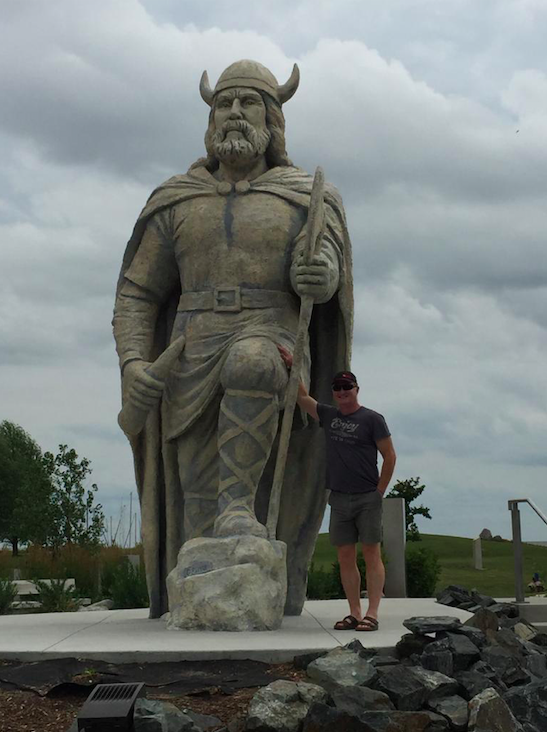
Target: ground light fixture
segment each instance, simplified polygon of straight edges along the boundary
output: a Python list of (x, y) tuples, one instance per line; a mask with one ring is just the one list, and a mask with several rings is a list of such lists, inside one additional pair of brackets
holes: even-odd
[(95, 687), (85, 702), (77, 716), (77, 726), (78, 732), (133, 732), (134, 728), (133, 721), (135, 703), (138, 697), (144, 696), (144, 683), (120, 683), (116, 684), (100, 684)]

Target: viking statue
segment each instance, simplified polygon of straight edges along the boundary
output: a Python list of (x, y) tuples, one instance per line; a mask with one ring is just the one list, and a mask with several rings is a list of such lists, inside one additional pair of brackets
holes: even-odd
[[(195, 537), (264, 536), (280, 420), (288, 376), (276, 345), (293, 350), (302, 295), (314, 296), (314, 305), (301, 374), (318, 400), (330, 401), (330, 375), (349, 365), (352, 319), (351, 255), (343, 208), (338, 192), (328, 184), (324, 190), (325, 221), (320, 250), (311, 264), (301, 257), (313, 178), (290, 162), (285, 147), (283, 104), (294, 95), (300, 79), (296, 64), (288, 82), (280, 86), (271, 72), (255, 61), (242, 60), (227, 67), (212, 90), (205, 71), (200, 84), (201, 97), (211, 107), (205, 141), (207, 155), (193, 164), (186, 174), (170, 178), (152, 193), (136, 224), (125, 253), (117, 291), (113, 325), (121, 369), (123, 401), (148, 415), (137, 430), (126, 429), (133, 450), (142, 516), (142, 528), (151, 618), (166, 612), (165, 580), (184, 542)], [(285, 614), (300, 614), (304, 602), (307, 570), (325, 507), (323, 439), (317, 425), (308, 423), (297, 409), (295, 413), (276, 536), (287, 544), (288, 590)], [(167, 374), (152, 374), (149, 367), (177, 339), (185, 345)]]

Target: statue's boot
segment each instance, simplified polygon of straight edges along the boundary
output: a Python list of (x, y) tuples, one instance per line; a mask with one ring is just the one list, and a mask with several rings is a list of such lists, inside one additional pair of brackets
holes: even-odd
[(263, 391), (226, 389), (220, 408), (218, 440), (219, 456), (219, 480), (218, 513), (214, 527), (214, 535), (218, 537), (234, 535), (251, 535), (267, 538), (267, 528), (256, 519), (254, 506), (257, 489), (272, 448), (278, 427), (279, 407), (277, 395)]

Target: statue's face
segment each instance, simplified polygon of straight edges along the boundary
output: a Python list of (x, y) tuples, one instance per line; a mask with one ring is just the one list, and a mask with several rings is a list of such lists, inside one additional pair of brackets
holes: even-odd
[(266, 125), (266, 108), (262, 97), (256, 90), (245, 87), (223, 90), (214, 99), (213, 120), (215, 131), (213, 137), (214, 151), (218, 159), (227, 163), (240, 161), (241, 159), (257, 158), (264, 154), (268, 146), (270, 135)]

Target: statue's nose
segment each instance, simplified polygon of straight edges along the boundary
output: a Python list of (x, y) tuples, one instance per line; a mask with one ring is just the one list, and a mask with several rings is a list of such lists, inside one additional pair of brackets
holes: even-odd
[(231, 119), (238, 119), (242, 117), (242, 113), (240, 100), (237, 97), (233, 102), (231, 109), (230, 116)]

